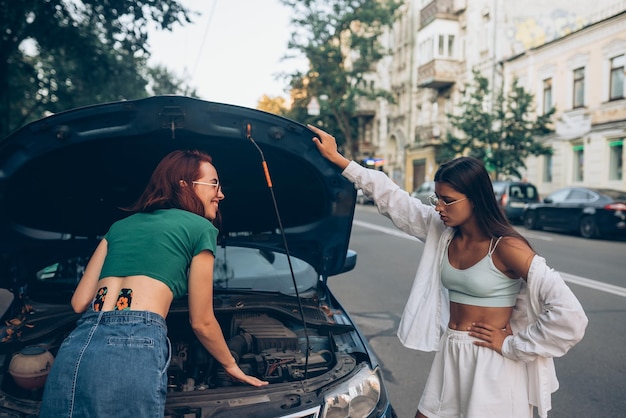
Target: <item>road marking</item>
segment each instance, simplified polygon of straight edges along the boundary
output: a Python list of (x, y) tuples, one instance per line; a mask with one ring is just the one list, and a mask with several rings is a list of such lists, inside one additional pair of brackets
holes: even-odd
[(422, 242), (422, 241), (398, 229), (384, 227), (366, 222), (355, 220), (353, 220), (353, 225), (357, 225), (366, 228), (374, 230), (390, 235), (418, 242)]
[(516, 231), (523, 235), (526, 239), (534, 239), (548, 241), (554, 241), (554, 238), (549, 236), (533, 234), (532, 232), (520, 231), (518, 230)]
[[(559, 272), (563, 279), (567, 282), (598, 290), (618, 296), (626, 297), (626, 288), (621, 287), (593, 280), (563, 272)], [(397, 229), (384, 227), (370, 223), (356, 220), (353, 220), (353, 224), (359, 226), (394, 236), (418, 242), (423, 242), (418, 239), (405, 233)]]
[(626, 288), (621, 287), (597, 281), (577, 276), (567, 273), (559, 272), (565, 281), (579, 285), (608, 293), (619, 296), (626, 297)]

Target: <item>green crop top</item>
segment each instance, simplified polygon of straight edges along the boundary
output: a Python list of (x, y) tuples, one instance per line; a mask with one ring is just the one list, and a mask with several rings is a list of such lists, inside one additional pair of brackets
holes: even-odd
[(215, 254), (218, 229), (208, 220), (193, 213), (179, 209), (162, 209), (147, 213), (137, 213), (114, 223), (104, 237), (107, 242), (107, 254), (100, 275), (100, 279), (113, 276), (120, 277), (135, 275), (145, 275), (165, 283), (171, 290), (175, 299), (184, 296), (188, 288), (187, 278), (188, 270), (192, 258), (203, 250), (208, 250)]
[(442, 283), (449, 291), (450, 301), (463, 304), (486, 307), (510, 307), (515, 305), (521, 284), (521, 279), (511, 279), (496, 268), (491, 257), (501, 237), (494, 244), (492, 239), (489, 247), (488, 254), (476, 264), (466, 269), (457, 269), (450, 265), (447, 247), (442, 261), (441, 278)]

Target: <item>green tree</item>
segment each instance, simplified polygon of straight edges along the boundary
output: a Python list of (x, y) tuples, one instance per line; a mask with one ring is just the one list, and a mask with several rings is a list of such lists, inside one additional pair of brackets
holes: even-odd
[(285, 115), (287, 107), (285, 98), (280, 96), (273, 96), (263, 95), (259, 101), (258, 100), (257, 109), (270, 113), (281, 115)]
[[(93, 103), (143, 97), (147, 95), (149, 84), (158, 88), (165, 85), (163, 77), (172, 76), (166, 71), (146, 71), (149, 54), (148, 29), (149, 25), (164, 30), (171, 30), (175, 24), (190, 23), (192, 13), (181, 6), (178, 0), (78, 0), (73, 1), (55, 0), (0, 0), (0, 24), (3, 29), (0, 38), (0, 137), (48, 112), (56, 112)], [(150, 77), (158, 75), (162, 78), (156, 80)]]
[[(292, 8), (291, 23), (295, 29), (288, 46), (290, 49), (298, 52), (308, 58), (309, 70), (287, 75), (291, 89), (299, 92), (296, 98), (292, 97), (292, 106), (287, 116), (302, 121), (315, 124), (332, 132), (348, 157), (353, 156), (355, 150), (357, 130), (355, 112), (359, 99), (374, 100), (381, 96), (393, 101), (388, 92), (379, 88), (373, 88), (364, 82), (364, 77), (387, 52), (380, 43), (380, 37), (393, 22), (396, 10), (401, 3), (391, 0), (280, 0), (283, 4)], [(313, 97), (320, 103), (320, 114), (311, 116), (305, 110)]]
[(174, 73), (163, 65), (157, 65), (153, 67), (146, 67), (146, 73), (145, 77), (148, 82), (147, 90), (149, 94), (156, 95), (177, 94), (194, 97), (198, 97), (197, 89), (187, 84), (187, 82), (178, 75)]
[(534, 116), (534, 97), (514, 80), (508, 95), (501, 89), (490, 104), (491, 91), (488, 80), (477, 71), (473, 71), (473, 83), (467, 89), (457, 114), (447, 114), (452, 128), (436, 153), (439, 163), (459, 155), (468, 155), (481, 159), (494, 179), (501, 175), (521, 177), (519, 169), (525, 167), (525, 158), (532, 156), (552, 154), (552, 149), (541, 142), (541, 137), (552, 132), (551, 125), (555, 109), (541, 115)]

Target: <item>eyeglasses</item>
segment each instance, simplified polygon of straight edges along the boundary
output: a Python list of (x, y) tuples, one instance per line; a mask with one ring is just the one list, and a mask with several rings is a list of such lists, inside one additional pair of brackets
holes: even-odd
[(192, 181), (192, 184), (196, 184), (200, 185), (211, 186), (216, 187), (218, 192), (222, 189), (219, 181), (212, 182), (212, 183), (197, 181)]
[(467, 197), (450, 202), (446, 202), (443, 200), (439, 199), (439, 197), (435, 194), (433, 194), (427, 197), (430, 204), (434, 207), (436, 207), (441, 203), (446, 207), (462, 201), (467, 200)]

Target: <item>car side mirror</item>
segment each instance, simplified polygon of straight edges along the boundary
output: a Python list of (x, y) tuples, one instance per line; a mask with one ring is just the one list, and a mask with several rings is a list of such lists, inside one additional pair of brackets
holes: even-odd
[(550, 198), (544, 198), (543, 201), (545, 203), (553, 203), (553, 200)]
[(344, 263), (343, 268), (342, 268), (340, 273), (344, 273), (352, 270), (355, 268), (357, 260), (357, 254), (355, 251), (348, 249)]

